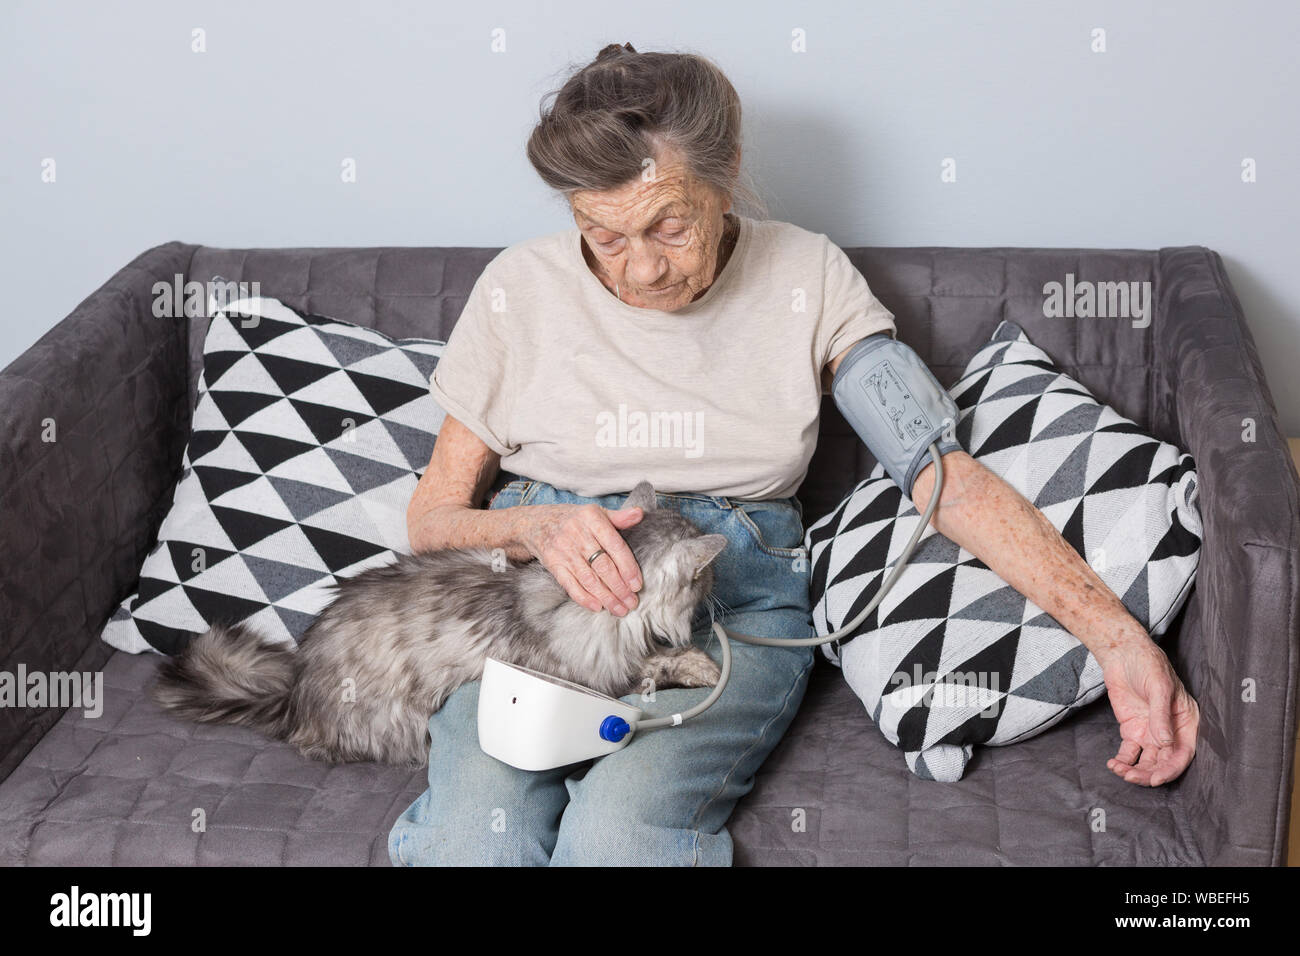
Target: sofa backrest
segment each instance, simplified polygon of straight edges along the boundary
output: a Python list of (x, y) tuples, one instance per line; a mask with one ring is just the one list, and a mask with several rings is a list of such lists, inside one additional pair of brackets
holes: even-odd
[[(1163, 440), (1178, 441), (1172, 416), (1164, 412), (1162, 373), (1156, 366), (1155, 327), (1144, 327), (1141, 317), (1045, 316), (1045, 285), (1059, 282), (1065, 291), (1085, 289), (1084, 283), (1137, 283), (1151, 312), (1158, 300), (1158, 251), (1006, 248), (852, 248), (844, 249), (879, 298), (895, 315), (901, 339), (913, 347), (945, 386), (952, 385), (969, 359), (1003, 319), (1012, 319), (1065, 370), (1120, 413), (1153, 430)], [(278, 298), (291, 307), (375, 328), (391, 336), (446, 339), (464, 306), (476, 278), (500, 248), (442, 247), (313, 248), (232, 250), (198, 246), (193, 256), (187, 280), (259, 282), (261, 294)], [(799, 495), (809, 522), (829, 510), (875, 463), (828, 398), (824, 400), (818, 447)], [(201, 368), (206, 319), (194, 318), (189, 329), (190, 392), (192, 405)]]

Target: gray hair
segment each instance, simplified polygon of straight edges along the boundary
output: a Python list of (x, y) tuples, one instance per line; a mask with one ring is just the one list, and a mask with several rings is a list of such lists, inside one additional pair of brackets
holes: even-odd
[[(670, 149), (680, 152), (690, 174), (761, 218), (766, 218), (767, 206), (736, 161), (741, 145), (741, 103), (736, 91), (720, 68), (703, 56), (682, 53), (638, 52), (629, 44), (607, 44), (592, 62), (571, 75), (560, 88), (543, 96), (540, 119), (527, 142), (527, 157), (545, 183), (567, 196), (578, 190), (602, 190), (623, 186), (643, 174), (643, 160)], [(548, 110), (546, 98), (555, 97)]]

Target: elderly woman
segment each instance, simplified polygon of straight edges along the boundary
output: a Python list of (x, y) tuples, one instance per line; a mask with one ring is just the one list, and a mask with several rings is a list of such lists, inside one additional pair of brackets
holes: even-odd
[[(544, 181), (567, 197), (577, 227), (510, 246), (486, 265), (430, 384), (447, 417), (409, 510), (409, 539), (416, 550), (478, 546), (542, 562), (573, 600), (596, 613), (635, 614), (640, 570), (619, 532), (641, 520), (641, 511), (620, 505), (643, 476), (660, 492), (657, 501), (729, 541), (714, 570), (728, 629), (785, 639), (813, 635), (800, 505), (795, 497), (815, 447), (821, 398), (842, 356), (861, 338), (896, 329), (891, 315), (843, 253), (825, 237), (784, 222), (748, 218), (731, 212), (735, 197), (761, 208), (741, 178), (741, 107), (735, 90), (717, 66), (697, 55), (639, 52), (612, 44), (565, 83), (531, 135), (527, 155)], [(729, 865), (733, 847), (725, 822), (799, 708), (814, 657), (810, 649), (737, 645), (730, 686), (704, 718), (638, 738), (632, 746), (597, 761), (543, 772), (519, 771), (480, 752), (476, 731), (477, 683), (465, 684), (430, 720), (429, 789), (396, 821), (388, 849), (397, 864), (558, 864)], [(1158, 646), (1034, 505), (962, 451), (943, 455), (946, 476), (933, 523), (1081, 639), (1101, 664), (1123, 742), (1108, 766), (1126, 781), (1153, 787), (1178, 777), (1193, 755), (1199, 713)], [(634, 440), (608, 423), (643, 413), (681, 416), (672, 442)], [(669, 713), (699, 701), (700, 691), (659, 690), (653, 711)], [(930, 501), (934, 468), (926, 467), (911, 492), (919, 511)], [(519, 476), (480, 507), (501, 466)], [(695, 642), (719, 657), (706, 620), (696, 618)]]

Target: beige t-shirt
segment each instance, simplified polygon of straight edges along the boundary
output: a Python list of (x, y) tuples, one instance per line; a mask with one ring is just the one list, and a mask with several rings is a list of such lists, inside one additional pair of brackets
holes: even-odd
[(732, 256), (705, 294), (676, 312), (630, 306), (608, 291), (585, 263), (576, 227), (504, 248), (486, 267), (476, 283), (432, 377), (431, 392), (438, 404), (501, 456), (501, 468), (585, 496), (625, 493), (645, 478), (659, 491), (764, 499), (793, 495), (803, 480), (815, 446), (822, 393), (821, 372), (830, 359), (860, 339), (877, 332), (895, 334), (894, 315), (879, 302), (845, 254), (825, 236), (788, 223), (740, 217), (740, 232)]

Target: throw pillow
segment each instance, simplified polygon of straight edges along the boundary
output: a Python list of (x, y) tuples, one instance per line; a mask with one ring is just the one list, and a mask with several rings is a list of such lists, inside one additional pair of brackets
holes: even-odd
[[(1013, 322), (1003, 321), (950, 391), (961, 412), (956, 434), (961, 446), (1037, 506), (1155, 639), (1162, 635), (1187, 598), (1198, 565), (1201, 525), (1196, 505), (1196, 475), (1192, 458), (1097, 401), (1083, 386), (1066, 375)], [(994, 575), (984, 563), (929, 527), (893, 589), (850, 638), (824, 647), (887, 738), (903, 750), (908, 766), (921, 778), (952, 781), (961, 778), (976, 744), (1005, 745), (1040, 733), (1104, 693), (1100, 667), (1084, 646), (1049, 615)], [(836, 630), (867, 604), (921, 518), (915, 507), (878, 465), (839, 505), (807, 530), (815, 624), (822, 635)]]
[(179, 653), (193, 636), (215, 623), (250, 619), (260, 632), (284, 642), (296, 640), (330, 599), (334, 582), (409, 551), (405, 513), (420, 473), (427, 465), (444, 413), (429, 393), (428, 382), (444, 344), (423, 339), (393, 340), (376, 331), (321, 316), (302, 314), (269, 297), (235, 301), (214, 316), (204, 342), (204, 363), (189, 440), (171, 507), (142, 568), (138, 592), (125, 600), (103, 628), (102, 639), (120, 650)]

